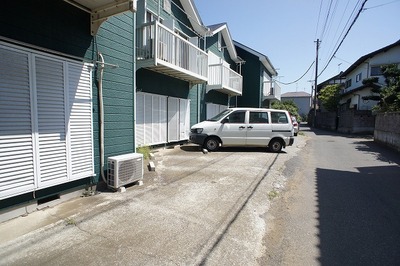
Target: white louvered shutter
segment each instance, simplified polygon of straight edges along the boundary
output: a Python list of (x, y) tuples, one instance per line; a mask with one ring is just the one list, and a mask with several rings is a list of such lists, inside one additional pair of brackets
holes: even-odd
[(179, 140), (179, 99), (177, 98), (169, 97), (168, 100), (168, 141), (170, 142)]
[(92, 84), (91, 69), (89, 65), (77, 62), (73, 62), (57, 57), (10, 45), (0, 44), (0, 199), (6, 198), (51, 186), (68, 182), (75, 179), (88, 177), (94, 175), (93, 141), (92, 130)]
[(0, 199), (33, 190), (35, 186), (34, 160), (33, 156), (34, 150), (32, 135), (31, 116), (30, 77), (29, 68), (29, 54), (0, 46), (0, 58), (1, 62), (0, 67)]
[(49, 184), (58, 183), (67, 180), (67, 153), (65, 113), (64, 74), (64, 65), (62, 61), (57, 61), (39, 57), (35, 57), (36, 87), (37, 109), (37, 116), (38, 134), (37, 132), (38, 148), (39, 179), (40, 181), (39, 186), (45, 186)]
[(143, 146), (144, 144), (144, 134), (145, 136), (144, 129), (144, 97), (145, 97), (143, 93), (139, 92), (138, 92), (136, 96), (136, 129), (135, 127), (136, 135), (136, 145), (139, 146)]
[(92, 127), (93, 123), (92, 118), (92, 114), (91, 79), (92, 81), (91, 69), (89, 65), (74, 64), (69, 62), (67, 65), (67, 71), (68, 75), (67, 80), (68, 85), (67, 116), (67, 120), (69, 131), (70, 155), (70, 163), (71, 179), (76, 179), (85, 177), (94, 173), (93, 164), (93, 148)]

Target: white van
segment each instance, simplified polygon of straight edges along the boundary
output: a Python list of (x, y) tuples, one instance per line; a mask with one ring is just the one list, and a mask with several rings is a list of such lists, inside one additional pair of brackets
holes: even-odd
[(294, 131), (291, 118), (288, 111), (282, 110), (255, 108), (229, 108), (212, 118), (192, 126), (189, 141), (198, 144), (209, 151), (215, 151), (221, 146), (263, 146), (267, 147), (274, 152), (280, 152), (283, 147), (290, 146), (294, 143)]

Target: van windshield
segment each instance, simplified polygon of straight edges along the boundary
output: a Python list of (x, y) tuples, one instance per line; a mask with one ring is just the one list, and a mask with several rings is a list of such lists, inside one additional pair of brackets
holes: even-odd
[(208, 121), (218, 121), (222, 118), (229, 114), (232, 110), (228, 109), (225, 110), (217, 115), (209, 119), (206, 120)]

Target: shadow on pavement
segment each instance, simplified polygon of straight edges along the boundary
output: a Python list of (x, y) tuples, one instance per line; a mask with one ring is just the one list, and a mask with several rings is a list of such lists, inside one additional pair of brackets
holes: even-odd
[[(258, 153), (266, 153), (264, 152), (270, 153), (274, 153), (269, 151), (267, 147), (220, 147), (217, 152), (239, 152)], [(186, 152), (202, 152), (202, 150), (200, 146), (194, 145), (188, 144), (190, 145), (181, 145), (180, 149)], [(285, 154), (287, 153), (283, 150), (278, 154)], [(286, 147), (289, 148), (291, 147)]]
[(400, 265), (400, 174), (400, 167), (394, 164), (389, 166), (367, 167), (357, 168), (358, 172), (341, 171), (329, 169), (316, 168), (317, 182), (319, 218), (320, 260), (321, 265)]

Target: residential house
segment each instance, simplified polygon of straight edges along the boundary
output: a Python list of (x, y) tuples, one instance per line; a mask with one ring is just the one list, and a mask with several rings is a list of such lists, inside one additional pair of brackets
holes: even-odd
[[(0, 213), (8, 213), (12, 215), (20, 215), (42, 206), (46, 206), (46, 202), (57, 199), (62, 200), (74, 191), (97, 183), (105, 173), (101, 161), (109, 156), (135, 152), (134, 97), (135, 86), (134, 63), (134, 28), (136, 1), (122, 0), (117, 3), (111, 0), (96, 1), (76, 0), (57, 1), (49, 0), (5, 1), (0, 10)], [(105, 149), (101, 149), (99, 142), (103, 142)]]
[(190, 101), (196, 99), (202, 87), (208, 80), (208, 56), (205, 50), (204, 40), (208, 30), (203, 24), (195, 7), (192, 0), (138, 0), (136, 45), (137, 49), (137, 69), (136, 76), (137, 80), (136, 121), (137, 145), (152, 145), (183, 141), (188, 139), (190, 128), (190, 120), (197, 121), (198, 117), (199, 101)]
[(281, 95), (281, 101), (293, 101), (296, 105), (298, 108), (298, 112), (301, 117), (307, 117), (308, 114), (311, 108), (311, 94), (303, 91), (296, 92), (298, 91), (294, 92), (288, 92)]
[(236, 106), (236, 97), (242, 95), (242, 89), (243, 77), (238, 73), (243, 62), (237, 55), (233, 41), (226, 23), (219, 24), (208, 26), (209, 29), (206, 40), (206, 46), (209, 60), (208, 71), (208, 81), (206, 85), (206, 89), (203, 101), (204, 101), (206, 107), (204, 112), (201, 113), (200, 120), (204, 120), (213, 117), (225, 109), (231, 106)]
[(237, 106), (242, 107), (270, 107), (273, 101), (279, 101), (281, 98), (281, 90), (278, 84), (274, 81), (273, 77), (279, 75), (267, 56), (260, 53), (236, 41), (234, 42), (238, 56), (245, 62), (240, 70), (243, 77), (243, 92), (241, 97), (237, 97)]
[(342, 91), (340, 104), (343, 106), (343, 109), (370, 110), (376, 105), (377, 101), (363, 100), (363, 96), (369, 96), (373, 95), (372, 88), (370, 85), (364, 85), (363, 80), (367, 78), (378, 77), (378, 82), (371, 86), (383, 86), (385, 83), (383, 75), (382, 76), (381, 66), (391, 64), (400, 64), (400, 40), (398, 41), (361, 57), (340, 75), (345, 78), (345, 85)]
[[(367, 99), (364, 97), (374, 95), (371, 89), (381, 87), (385, 85), (384, 76), (383, 78), (381, 67), (385, 65), (394, 64), (400, 65), (400, 40), (396, 42), (361, 57), (346, 70), (341, 75), (346, 79), (344, 87), (341, 94), (338, 131), (354, 133), (359, 132), (365, 132), (372, 133), (374, 129), (374, 125), (375, 119), (371, 111), (373, 107), (377, 104), (377, 101)], [(376, 83), (368, 84), (363, 84), (363, 80), (377, 76), (378, 80)]]

